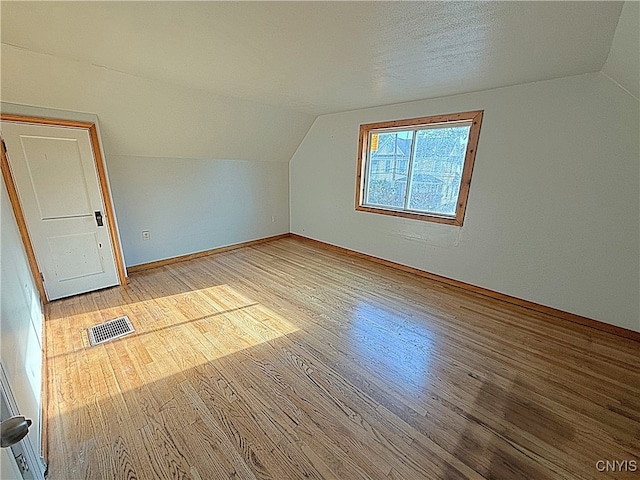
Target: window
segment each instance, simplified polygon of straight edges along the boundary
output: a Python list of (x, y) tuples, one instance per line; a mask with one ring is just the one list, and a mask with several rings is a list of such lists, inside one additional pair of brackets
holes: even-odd
[(464, 216), (480, 129), (483, 111), (468, 112), (360, 125), (359, 152), (357, 179), (356, 210), (418, 219), (454, 225), (462, 225)]

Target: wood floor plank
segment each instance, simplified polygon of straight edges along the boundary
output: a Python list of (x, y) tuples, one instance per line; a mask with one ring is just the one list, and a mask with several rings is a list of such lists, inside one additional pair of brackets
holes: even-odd
[[(48, 479), (296, 479), (549, 479), (634, 478), (635, 472), (597, 471), (597, 460), (640, 462), (640, 343), (429, 280), (295, 238), (283, 239), (138, 272), (128, 285), (52, 302), (46, 309)], [(131, 335), (90, 348), (86, 328), (126, 314), (136, 329)]]

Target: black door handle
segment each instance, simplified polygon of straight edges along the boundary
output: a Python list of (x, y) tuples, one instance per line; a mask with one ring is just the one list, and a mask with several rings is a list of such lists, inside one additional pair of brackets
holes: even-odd
[(98, 227), (102, 227), (103, 225), (103, 217), (101, 212), (99, 211), (95, 211), (95, 215), (96, 221)]

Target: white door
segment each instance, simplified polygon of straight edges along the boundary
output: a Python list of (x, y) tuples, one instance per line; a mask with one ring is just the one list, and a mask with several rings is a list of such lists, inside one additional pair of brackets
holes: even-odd
[(108, 229), (91, 140), (88, 129), (1, 121), (1, 133), (6, 146), (8, 160), (39, 269), (42, 274), (48, 299), (52, 300), (119, 284), (113, 246)]
[(5, 480), (22, 480), (22, 475), (13, 456), (10, 448), (5, 448), (0, 450), (0, 479)]
[(1, 449), (5, 458), (11, 461), (5, 465), (3, 460), (0, 479), (13, 478), (4, 469), (14, 469), (15, 464), (14, 457), (22, 453), (32, 472), (40, 472), (37, 477), (42, 479), (45, 468), (43, 463), (39, 461), (41, 457), (43, 411), (42, 378), (43, 373), (42, 330), (43, 314), (39, 295), (29, 264), (5, 184), (4, 178), (0, 175), (0, 391), (0, 421), (11, 415), (23, 415), (33, 421), (28, 434), (13, 450), (23, 450), (10, 456), (11, 449), (5, 448)]
[[(36, 458), (35, 453), (31, 447), (29, 436), (32, 428), (30, 428), (27, 436), (20, 441), (7, 448), (2, 448), (2, 463), (0, 469), (2, 473), (1, 480), (27, 480), (44, 479), (45, 465)], [(4, 421), (14, 415), (20, 415), (20, 412), (13, 411), (5, 397), (5, 391), (3, 391), (0, 400), (0, 420)]]

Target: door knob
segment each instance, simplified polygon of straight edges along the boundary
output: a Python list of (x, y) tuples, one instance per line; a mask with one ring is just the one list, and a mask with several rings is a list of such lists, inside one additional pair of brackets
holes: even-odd
[(28, 419), (23, 416), (14, 416), (0, 423), (1, 448), (9, 447), (23, 439), (27, 434), (32, 423), (32, 419)]

